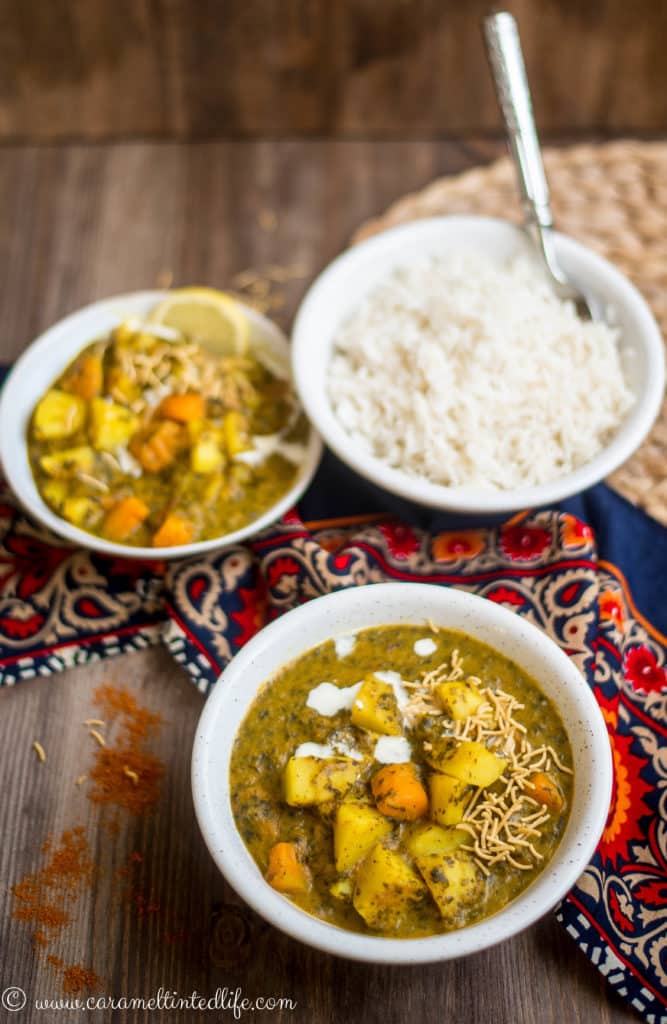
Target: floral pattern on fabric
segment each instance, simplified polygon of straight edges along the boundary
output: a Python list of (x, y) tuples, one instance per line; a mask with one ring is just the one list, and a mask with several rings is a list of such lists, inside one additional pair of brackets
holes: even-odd
[(0, 498), (0, 683), (9, 684), (37, 675), (48, 675), (76, 664), (141, 648), (159, 641), (164, 619), (161, 564), (109, 558), (72, 548), (30, 521), (14, 504), (10, 496), (4, 492)]
[(599, 567), (600, 615), (594, 690), (608, 726), (614, 765), (614, 787), (611, 805), (602, 839), (590, 864), (559, 909), (559, 919), (612, 985), (648, 1022), (664, 1021), (667, 987), (667, 708), (666, 641), (634, 616), (629, 596), (614, 572), (603, 565)]

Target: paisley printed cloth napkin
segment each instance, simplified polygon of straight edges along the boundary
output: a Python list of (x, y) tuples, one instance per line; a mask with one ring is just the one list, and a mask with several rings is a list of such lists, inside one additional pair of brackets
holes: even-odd
[[(602, 485), (556, 511), (529, 512), (497, 526), (453, 528), (451, 522), (392, 499), (355, 479), (329, 455), (299, 509), (250, 543), (180, 563), (122, 561), (67, 547), (23, 515), (7, 491), (0, 498), (0, 684), (9, 685), (36, 675), (50, 675), (70, 666), (164, 642), (205, 696), (232, 655), (267, 621), (305, 601), (332, 590), (390, 579), (423, 581), (462, 588), (502, 604), (543, 628), (576, 662), (592, 687), (608, 725), (615, 766), (614, 796), (603, 838), (591, 864), (556, 911), (559, 921), (611, 984), (650, 1024), (667, 1020), (667, 641), (666, 628), (667, 532)], [(387, 508), (394, 514), (369, 514), (368, 510)]]

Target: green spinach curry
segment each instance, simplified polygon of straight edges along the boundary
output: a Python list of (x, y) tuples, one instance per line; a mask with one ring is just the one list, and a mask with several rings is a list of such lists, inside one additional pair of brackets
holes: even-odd
[(567, 823), (572, 790), (572, 753), (559, 714), (535, 681), (510, 660), (469, 636), (428, 625), (371, 628), (321, 644), (282, 669), (260, 691), (239, 728), (229, 767), (232, 809), (241, 836), (268, 883), (310, 914), (343, 928), (388, 937), (412, 938), (457, 929), (495, 913), (523, 890), (548, 864)]
[(30, 464), (40, 495), (55, 513), (82, 530), (124, 545), (166, 547), (217, 538), (243, 527), (267, 511), (292, 485), (302, 458), (308, 428), (288, 380), (277, 376), (252, 354), (219, 356), (173, 330), (166, 335), (150, 325), (119, 325), (109, 336), (86, 347), (37, 403), (27, 431)]

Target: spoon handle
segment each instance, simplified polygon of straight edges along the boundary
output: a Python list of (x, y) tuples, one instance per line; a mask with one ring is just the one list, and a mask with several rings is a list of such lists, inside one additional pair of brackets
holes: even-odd
[(485, 17), (483, 24), (484, 37), (497, 96), (517, 170), (526, 220), (537, 229), (551, 229), (553, 222), (549, 200), (549, 192), (536, 130), (531, 99), (516, 21), (510, 12), (498, 12)]

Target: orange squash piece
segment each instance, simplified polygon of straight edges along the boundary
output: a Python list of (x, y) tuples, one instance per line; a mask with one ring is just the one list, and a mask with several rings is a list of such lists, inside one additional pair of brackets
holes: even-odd
[(146, 439), (142, 439), (138, 437), (133, 438), (130, 444), (130, 451), (138, 460), (146, 472), (158, 473), (171, 464), (178, 453), (187, 446), (187, 437), (182, 425), (172, 420), (164, 420), (155, 427)]
[(149, 515), (149, 508), (144, 502), (133, 496), (122, 499), (113, 506), (105, 518), (103, 529), (107, 537), (112, 540), (122, 542), (133, 534)]
[(158, 409), (158, 414), (164, 418), (186, 423), (204, 418), (206, 413), (206, 401), (201, 395), (194, 393), (174, 394), (164, 397)]
[(193, 537), (194, 531), (193, 524), (188, 520), (170, 512), (152, 539), (152, 545), (155, 547), (166, 547), (177, 546), (189, 543)]
[(309, 876), (306, 868), (299, 859), (295, 844), (288, 842), (279, 842), (270, 849), (266, 881), (276, 890), (285, 893), (302, 893), (307, 891), (309, 887)]
[(537, 772), (531, 776), (527, 783), (525, 792), (529, 796), (537, 801), (555, 813), (559, 813), (562, 809), (564, 805), (564, 799), (556, 782), (549, 774), (542, 772)]
[(67, 391), (87, 400), (100, 395), (103, 385), (103, 370), (102, 357), (90, 354), (82, 358), (79, 364), (68, 377), (65, 386)]
[(428, 812), (429, 804), (427, 792), (417, 775), (414, 765), (410, 763), (389, 764), (378, 771), (371, 780), (371, 789), (378, 810), (387, 817), (398, 820), (413, 821), (426, 816)]

